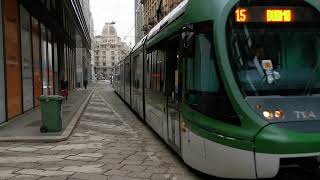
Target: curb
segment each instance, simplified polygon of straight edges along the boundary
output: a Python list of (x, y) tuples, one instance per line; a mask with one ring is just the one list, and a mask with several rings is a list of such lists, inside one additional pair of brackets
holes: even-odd
[(92, 96), (96, 89), (95, 87), (90, 93), (89, 95), (84, 101), (79, 108), (78, 111), (75, 112), (70, 122), (61, 135), (55, 136), (23, 136), (25, 137), (20, 136), (6, 137), (0, 138), (0, 142), (58, 142), (67, 140), (70, 136), (77, 125), (78, 122), (80, 118), (88, 104)]

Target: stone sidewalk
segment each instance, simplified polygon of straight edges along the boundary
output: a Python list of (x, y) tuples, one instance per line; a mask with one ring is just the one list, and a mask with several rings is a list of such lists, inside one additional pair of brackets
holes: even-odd
[(40, 128), (42, 124), (41, 119), (41, 111), (39, 107), (26, 113), (0, 126), (0, 141), (32, 141), (30, 142), (39, 141), (59, 141), (67, 139), (70, 135), (87, 104), (94, 90), (94, 85), (92, 85), (87, 89), (76, 89), (69, 94), (68, 100), (63, 102), (62, 107), (62, 132), (55, 132), (41, 133)]
[(83, 180), (85, 179), (94, 180), (192, 180), (213, 179), (198, 173), (185, 165), (177, 155), (172, 152), (154, 133), (151, 129), (135, 117), (135, 116), (114, 93), (109, 84), (103, 82), (99, 82), (95, 91), (70, 138), (66, 141), (45, 143), (11, 142), (4, 142), (0, 143), (0, 179), (38, 180), (62, 180), (66, 179), (75, 180)]

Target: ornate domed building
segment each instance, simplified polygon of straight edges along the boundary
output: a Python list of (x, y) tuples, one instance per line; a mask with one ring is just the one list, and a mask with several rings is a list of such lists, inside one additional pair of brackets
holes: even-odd
[(94, 52), (93, 60), (95, 66), (94, 71), (95, 69), (95, 75), (97, 79), (109, 79), (112, 72), (113, 66), (123, 58), (129, 54), (130, 50), (130, 48), (126, 43), (122, 42), (120, 37), (118, 37), (116, 29), (114, 26), (114, 23), (110, 22), (112, 23), (105, 23), (105, 26), (103, 27), (101, 35), (97, 36), (96, 37), (95, 35), (93, 48)]

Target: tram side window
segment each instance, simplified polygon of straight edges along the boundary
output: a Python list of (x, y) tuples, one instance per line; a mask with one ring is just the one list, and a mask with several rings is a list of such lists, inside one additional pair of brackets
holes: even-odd
[(152, 91), (157, 92), (164, 92), (165, 80), (164, 67), (165, 56), (165, 52), (164, 52), (160, 50), (156, 50), (151, 52), (147, 55), (147, 74), (146, 81), (147, 86), (145, 86), (149, 89), (152, 89)]
[(239, 125), (240, 123), (226, 94), (221, 85), (217, 71), (217, 67), (216, 67), (214, 50), (212, 46), (212, 41), (211, 30), (210, 32), (200, 33), (195, 35), (195, 54), (194, 58), (188, 58), (185, 63), (186, 75), (186, 82), (185, 87), (187, 91), (185, 99), (188, 106), (195, 110), (215, 119), (223, 121), (230, 124)]
[(146, 80), (146, 88), (149, 89), (151, 88), (151, 54), (147, 54), (146, 69), (146, 78), (145, 76)]

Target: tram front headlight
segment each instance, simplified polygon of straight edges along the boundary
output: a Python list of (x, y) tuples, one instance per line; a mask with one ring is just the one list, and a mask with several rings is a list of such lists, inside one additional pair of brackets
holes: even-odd
[(284, 115), (284, 111), (280, 109), (276, 110), (275, 109), (274, 116), (279, 119), (283, 119), (285, 114)]
[(269, 110), (265, 110), (264, 112), (263, 110), (263, 116), (268, 119), (270, 120), (274, 118), (274, 116), (273, 112)]

